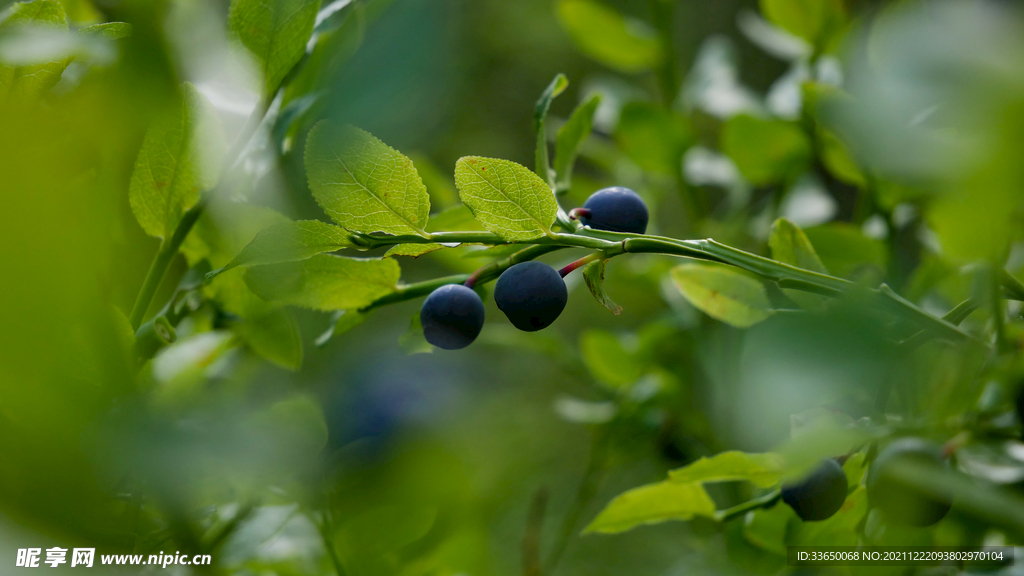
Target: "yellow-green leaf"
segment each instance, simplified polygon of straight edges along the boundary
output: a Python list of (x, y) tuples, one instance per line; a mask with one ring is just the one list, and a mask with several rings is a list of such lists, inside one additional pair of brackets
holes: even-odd
[(824, 274), (828, 274), (827, 270), (816, 253), (805, 233), (797, 226), (785, 218), (780, 218), (773, 224), (769, 244), (773, 259), (788, 264), (804, 269)]
[(428, 193), (411, 160), (365, 131), (346, 125), (338, 126), (328, 121), (322, 121), (311, 130), (306, 144), (305, 163), (310, 187), (317, 202), (333, 220), (346, 229), (362, 233), (384, 232), (394, 234), (423, 234), (429, 215), (430, 202)]
[(588, 533), (592, 532), (611, 533), (622, 532), (643, 524), (653, 524), (671, 520), (689, 520), (696, 516), (714, 517), (715, 505), (700, 483), (687, 484), (668, 481), (645, 485), (622, 493), (610, 502), (583, 532)]
[(604, 289), (603, 284), (607, 260), (598, 260), (587, 265), (584, 269), (583, 274), (586, 285), (592, 294), (599, 303), (614, 314), (619, 315), (622, 311), (622, 307), (615, 303), (607, 294)]
[(286, 309), (277, 309), (264, 314), (247, 317), (239, 327), (239, 334), (252, 350), (269, 361), (285, 369), (297, 370), (301, 367), (303, 354), (302, 341), (297, 322), (292, 313)]
[(217, 183), (224, 151), (224, 135), (219, 121), (207, 99), (192, 84), (185, 84), (182, 93), (173, 109), (157, 119), (147, 132), (132, 175), (129, 191), (129, 199), (135, 217), (148, 235), (167, 239), (174, 230), (184, 212), (194, 205), (203, 191), (212, 189)]
[(821, 48), (825, 48), (830, 39), (841, 27), (845, 20), (845, 9), (841, 0), (760, 0), (761, 11), (768, 20), (791, 33)]
[(670, 471), (670, 481), (685, 483), (708, 483), (734, 481), (747, 481), (759, 487), (766, 488), (777, 484), (782, 480), (783, 460), (777, 453), (746, 453), (738, 451), (726, 451), (709, 458), (704, 457), (685, 467)]
[(663, 47), (656, 31), (643, 21), (625, 17), (612, 8), (597, 0), (561, 0), (558, 4), (558, 15), (561, 23), (582, 53), (611, 68), (628, 73), (640, 72), (657, 67), (664, 58)]
[(305, 53), (307, 44), (312, 32), (320, 5), (320, 0), (233, 0), (230, 7), (229, 20), (230, 29), (256, 58), (264, 78), (264, 94), (270, 97), (287, 74)]
[(400, 274), (400, 268), (393, 259), (354, 259), (324, 254), (320, 254), (303, 261), (257, 266), (247, 269), (245, 275), (245, 282), (254, 293), (266, 301), (321, 310), (358, 309), (395, 290)]
[(567, 190), (571, 184), (573, 170), (580, 145), (585, 141), (592, 131), (593, 119), (596, 110), (602, 99), (601, 94), (593, 94), (578, 105), (564, 125), (560, 127), (557, 133), (553, 168), (556, 173), (559, 190)]
[(691, 130), (685, 118), (678, 113), (649, 102), (630, 102), (623, 107), (615, 136), (616, 141), (627, 156), (643, 169), (669, 175), (679, 174), (682, 168), (682, 156), (693, 141)]
[(219, 274), (235, 267), (278, 263), (305, 259), (320, 253), (336, 251), (351, 246), (348, 234), (339, 227), (316, 220), (305, 220), (277, 224), (260, 231), (252, 241), (247, 245), (223, 268), (210, 274)]
[(732, 159), (746, 179), (756, 185), (765, 185), (780, 181), (803, 170), (811, 159), (811, 146), (806, 134), (794, 123), (784, 121), (758, 118), (748, 115), (739, 115), (732, 118), (723, 126), (721, 136), (721, 150)]
[(696, 307), (710, 316), (733, 326), (744, 328), (765, 320), (772, 313), (766, 291), (761, 283), (756, 279), (736, 268), (717, 264), (701, 264), (694, 263), (678, 265), (671, 272), (671, 277), (683, 295)]
[(463, 203), (471, 209), (475, 218), (489, 231), (509, 241), (521, 241), (535, 239), (547, 234), (555, 220), (557, 204), (550, 187), (536, 174), (523, 166), (507, 160), (478, 157), (464, 157), (457, 162), (455, 172), (456, 183)]
[[(71, 59), (62, 57), (55, 60), (21, 65), (7, 65), (0, 61), (0, 102), (10, 98), (32, 98), (44, 93), (57, 84)], [(0, 17), (0, 32), (5, 33), (20, 27), (36, 27), (53, 28), (63, 31), (68, 30), (67, 20), (63, 6), (56, 0), (37, 0), (30, 2), (17, 2), (10, 5)]]

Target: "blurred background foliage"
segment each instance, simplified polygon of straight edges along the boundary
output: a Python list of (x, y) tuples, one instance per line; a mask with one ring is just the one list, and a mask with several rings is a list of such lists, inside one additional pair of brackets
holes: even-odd
[[(134, 367), (126, 318), (159, 243), (138, 227), (127, 198), (131, 173), (148, 126), (175, 105), (180, 82), (193, 82), (210, 102), (230, 138), (240, 132), (263, 82), (227, 30), (227, 0), (59, 0), (72, 31), (103, 22), (130, 22), (131, 33), (62, 35), (0, 23), (0, 246), (0, 454), (0, 564), (11, 570), (18, 547), (98, 547), (98, 553), (174, 551), (214, 554), (213, 574), (515, 574), (536, 539), (548, 574), (785, 573), (784, 541), (847, 544), (867, 529), (877, 543), (1020, 543), (1022, 534), (958, 508), (932, 530), (800, 524), (783, 505), (724, 525), (701, 519), (645, 527), (624, 534), (576, 536), (612, 497), (629, 488), (663, 479), (667, 471), (726, 449), (769, 451), (790, 437), (791, 416), (825, 406), (855, 419), (873, 415), (876, 390), (892, 382), (897, 424), (940, 442), (959, 437), (958, 466), (972, 474), (980, 491), (999, 486), (1021, 498), (1024, 458), (1014, 406), (1022, 366), (1020, 305), (999, 305), (997, 269), (1020, 275), (1024, 264), (1020, 211), (1024, 179), (1024, 37), (1019, 6), (1012, 2), (851, 1), (361, 0), (339, 3), (319, 21), (307, 65), (292, 79), (266, 145), (249, 151), (172, 264), (147, 318), (173, 298), (185, 307), (175, 341), (143, 365)], [(772, 221), (784, 216), (804, 229), (825, 271), (872, 286), (882, 283), (937, 316), (971, 296), (981, 304), (963, 329), (997, 343), (997, 352), (931, 342), (906, 355), (893, 343), (913, 332), (852, 298), (826, 308), (812, 295), (776, 291), (773, 301), (811, 313), (781, 313), (746, 331), (707, 318), (683, 299), (665, 275), (675, 262), (664, 256), (632, 255), (609, 264), (606, 288), (624, 312), (613, 317), (588, 295), (579, 276), (569, 276), (570, 304), (551, 330), (517, 333), (488, 301), (488, 325), (474, 347), (460, 352), (434, 351), (405, 335), (418, 302), (389, 307), (319, 346), (330, 317), (298, 308), (262, 326), (237, 320), (264, 306), (236, 276), (196, 291), (202, 272), (225, 265), (260, 229), (283, 219), (326, 219), (307, 189), (302, 157), (306, 132), (322, 117), (353, 123), (412, 157), (438, 210), (458, 204), (451, 171), (457, 158), (472, 154), (533, 163), (532, 115), (537, 96), (559, 71), (571, 82), (552, 108), (549, 129), (556, 130), (577, 104), (596, 92), (602, 96), (563, 205), (576, 207), (601, 186), (622, 185), (638, 190), (652, 211), (651, 234), (711, 239), (768, 256)], [(405, 283), (473, 270), (488, 261), (467, 247), (400, 261)], [(722, 484), (710, 491), (721, 508), (753, 495), (746, 484)], [(554, 266), (583, 255), (546, 256)], [(12, 83), (14, 76), (42, 79), (42, 84)]]

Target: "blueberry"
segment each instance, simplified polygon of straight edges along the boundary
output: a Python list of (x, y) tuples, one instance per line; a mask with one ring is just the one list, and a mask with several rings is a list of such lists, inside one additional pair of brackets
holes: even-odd
[(494, 294), (495, 302), (516, 328), (525, 331), (536, 331), (551, 325), (560, 314), (567, 303), (568, 295), (564, 281), (558, 272), (548, 265), (539, 262), (531, 261), (514, 265), (506, 270), (499, 278), (495, 285)]
[(840, 464), (834, 459), (829, 458), (825, 460), (804, 479), (796, 483), (784, 485), (781, 492), (783, 501), (791, 507), (802, 520), (809, 521), (817, 521), (824, 520), (834, 515), (842, 506), (847, 496), (848, 484), (846, 476)]
[(630, 189), (622, 187), (609, 187), (597, 191), (588, 198), (583, 207), (589, 214), (585, 217), (581, 218), (581, 222), (595, 229), (619, 232), (643, 234), (646, 230), (649, 217), (647, 208), (643, 200), (637, 193)]
[(942, 451), (938, 446), (917, 438), (904, 438), (893, 442), (880, 451), (872, 464), (866, 481), (868, 498), (871, 505), (880, 509), (887, 518), (898, 523), (918, 527), (929, 526), (941, 520), (949, 510), (951, 502), (948, 498), (925, 493), (901, 479), (895, 467), (902, 463), (914, 464), (933, 468), (939, 470), (943, 463)]
[(436, 289), (426, 298), (421, 309), (420, 317), (425, 339), (432, 345), (448, 350), (462, 349), (472, 343), (481, 331), (485, 316), (484, 306), (478, 294), (468, 287), (456, 284), (449, 284)]

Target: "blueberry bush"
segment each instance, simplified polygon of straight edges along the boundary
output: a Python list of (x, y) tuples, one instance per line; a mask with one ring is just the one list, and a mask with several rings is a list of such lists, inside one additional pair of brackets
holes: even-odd
[[(0, 441), (8, 470), (0, 475), (0, 563), (22, 547), (94, 546), (104, 554), (210, 553), (210, 566), (175, 566), (179, 573), (258, 575), (809, 573), (786, 562), (790, 546), (968, 546), (1024, 544), (1024, 210), (1024, 12), (1013, 3), (977, 0), (691, 2), (339, 0), (35, 0), (8, 4), (0, 18), (0, 163), (7, 210), (2, 229), (5, 315), (0, 331)], [(821, 573), (933, 573), (908, 566), (835, 566)], [(946, 562), (942, 573), (974, 573), (970, 562)]]

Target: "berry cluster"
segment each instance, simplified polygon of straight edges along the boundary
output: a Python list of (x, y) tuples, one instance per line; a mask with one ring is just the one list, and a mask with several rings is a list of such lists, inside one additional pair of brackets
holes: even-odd
[[(563, 277), (569, 270), (560, 272), (545, 264), (533, 260), (511, 266), (501, 274), (496, 283), (494, 291), (495, 303), (515, 327), (524, 331), (537, 331), (550, 326), (558, 317), (566, 306), (568, 294)], [(443, 349), (451, 350), (464, 348), (474, 341), (482, 329), (485, 315), (483, 303), (479, 295), (468, 286), (451, 284), (437, 289), (424, 301), (420, 315), (424, 336), (429, 343)], [(646, 232), (648, 213), (646, 206), (638, 194), (628, 188), (612, 187), (600, 190), (591, 195), (582, 208), (573, 211), (573, 215), (586, 225), (599, 230), (642, 234)]]

